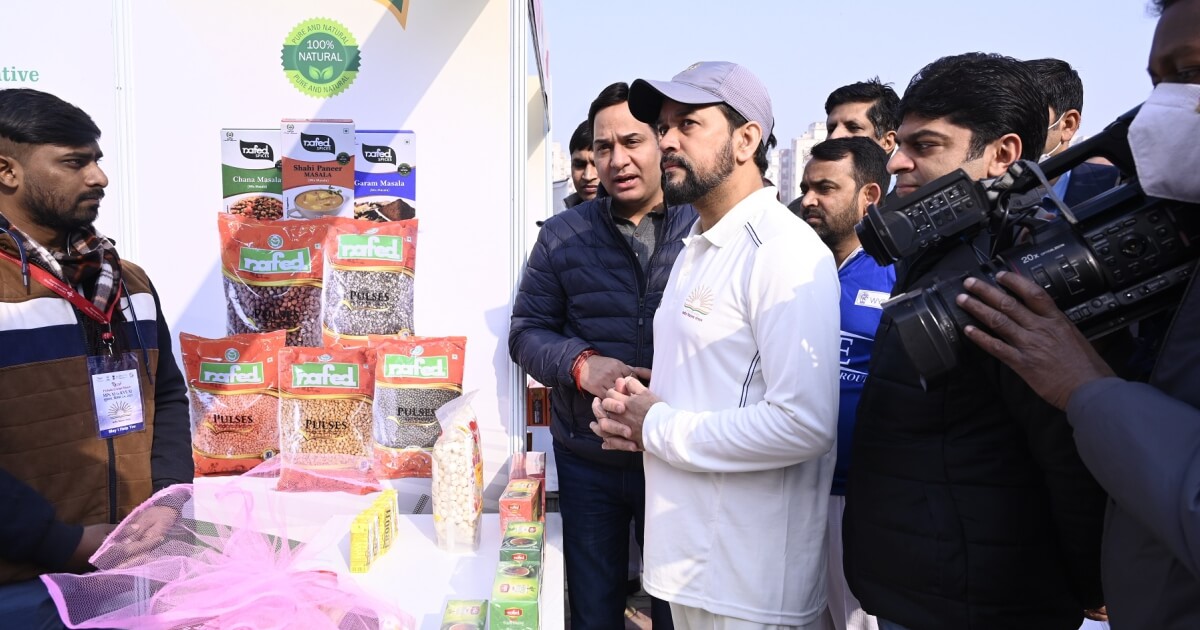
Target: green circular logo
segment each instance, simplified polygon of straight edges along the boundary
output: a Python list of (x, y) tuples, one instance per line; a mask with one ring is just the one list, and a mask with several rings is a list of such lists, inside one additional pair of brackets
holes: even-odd
[(360, 52), (355, 38), (346, 27), (334, 20), (323, 18), (314, 18), (300, 23), (285, 38), (282, 55), (283, 69), (290, 82), (302, 93), (319, 98), (327, 98), (344, 92), (356, 78), (360, 64)]
[(240, 354), (238, 350), (234, 348), (228, 348), (224, 355), (225, 359), (229, 362), (236, 362), (240, 358)]

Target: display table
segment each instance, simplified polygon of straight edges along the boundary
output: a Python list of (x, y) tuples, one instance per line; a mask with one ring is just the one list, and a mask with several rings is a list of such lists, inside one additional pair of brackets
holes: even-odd
[[(311, 568), (334, 570), (355, 580), (368, 594), (393, 603), (413, 617), (421, 630), (438, 630), (445, 602), (450, 599), (490, 599), (501, 539), (498, 513), (484, 514), (480, 547), (474, 554), (453, 554), (437, 549), (432, 514), (401, 515), (395, 546), (375, 562), (367, 574), (349, 573), (349, 525), (357, 513), (369, 506), (378, 494), (360, 496), (343, 493), (289, 493), (273, 491), (275, 479), (226, 478), (198, 478), (194, 485), (196, 518), (218, 522), (227, 521), (235, 507), (227, 497), (222, 500), (221, 490), (232, 486), (249, 493), (255, 514), (268, 514), (275, 520), (286, 523), (286, 530), (267, 532), (307, 543), (318, 554)], [(563, 569), (561, 517), (558, 513), (546, 514), (540, 607), (541, 629), (559, 630), (564, 624)]]

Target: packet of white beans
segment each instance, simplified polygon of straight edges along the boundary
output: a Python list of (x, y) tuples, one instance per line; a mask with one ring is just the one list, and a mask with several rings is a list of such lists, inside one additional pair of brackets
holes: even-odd
[(470, 403), (476, 392), (470, 392), (443, 405), (435, 413), (444, 430), (432, 450), (432, 493), (434, 524), (439, 548), (449, 552), (467, 553), (476, 551), (479, 547), (482, 509), (483, 478), (480, 439), (476, 417)]

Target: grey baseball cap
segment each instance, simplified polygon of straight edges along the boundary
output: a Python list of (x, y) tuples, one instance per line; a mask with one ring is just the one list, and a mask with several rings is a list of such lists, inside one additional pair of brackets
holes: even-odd
[(688, 105), (707, 105), (721, 103), (727, 104), (749, 121), (758, 122), (763, 131), (762, 144), (766, 144), (772, 132), (774, 120), (770, 98), (766, 88), (758, 78), (746, 68), (732, 62), (700, 62), (692, 65), (668, 81), (637, 79), (631, 84), (628, 104), (634, 117), (653, 126), (658, 120), (664, 98)]

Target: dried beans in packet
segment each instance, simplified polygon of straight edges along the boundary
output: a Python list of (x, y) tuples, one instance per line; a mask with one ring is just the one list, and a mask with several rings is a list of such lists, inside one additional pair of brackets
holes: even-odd
[(276, 331), (271, 333), (235, 335), (219, 339), (209, 339), (185, 333), (180, 333), (180, 343), (188, 386), (193, 440), (193, 458), (196, 476), (243, 473), (278, 453), (278, 369), (275, 356), (285, 343), (285, 332)]
[(372, 470), (372, 437), (373, 353), (363, 348), (334, 348), (285, 348), (279, 353), (280, 385), (280, 475), (277, 489), (287, 491), (343, 491), (361, 494), (382, 490)]
[(376, 364), (373, 431), (376, 473), (382, 478), (432, 477), (431, 450), (442, 432), (435, 413), (438, 408), (461, 395), (465, 357), (466, 337), (410, 337), (377, 342), (373, 335), (370, 347), (374, 348)]
[(326, 237), (322, 318), (324, 343), (363, 341), (369, 335), (410, 335), (413, 331), (413, 298), (418, 222), (414, 219), (384, 223), (350, 220), (340, 220), (331, 227)]
[(227, 330), (229, 334), (267, 332), (275, 330), (287, 330), (287, 346), (318, 346), (322, 343), (319, 329), (323, 264), (322, 247), (331, 219), (300, 221), (261, 222), (234, 215), (218, 215), (222, 257), (222, 268), (227, 316)]

